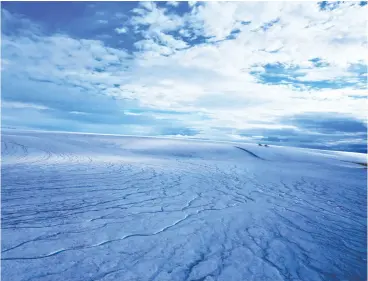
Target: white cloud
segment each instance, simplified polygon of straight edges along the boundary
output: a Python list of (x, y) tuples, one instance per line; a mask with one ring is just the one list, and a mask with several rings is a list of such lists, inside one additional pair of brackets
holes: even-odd
[(1, 107), (5, 108), (20, 109), (30, 109), (41, 110), (45, 110), (49, 109), (48, 107), (41, 105), (34, 104), (21, 102), (16, 102), (4, 101), (1, 103)]
[[(230, 3), (220, 2), (209, 2), (204, 6), (198, 7), (195, 18), (202, 21), (205, 35), (212, 36), (219, 40), (225, 38), (233, 30), (238, 28), (242, 31), (237, 39), (228, 44), (227, 49), (234, 49), (241, 58), (245, 57), (249, 60), (243, 62), (250, 64), (259, 64), (279, 62), (281, 63), (301, 65), (310, 59), (319, 57), (334, 65), (344, 66), (348, 63), (367, 61), (366, 35), (366, 27), (367, 21), (365, 16), (367, 8), (349, 4), (342, 4), (341, 8), (331, 11), (320, 11), (316, 3), (259, 2), (255, 3), (234, 2)], [(279, 21), (266, 31), (260, 30), (259, 27), (276, 19)], [(240, 21), (252, 21), (249, 25), (244, 26), (240, 25)], [(265, 53), (264, 50), (279, 50), (279, 52), (271, 54)]]
[(316, 67), (303, 69), (296, 72), (298, 74), (303, 74), (303, 76), (301, 76), (297, 77), (297, 80), (304, 81), (322, 81), (327, 80), (332, 82), (338, 79), (358, 78), (356, 74), (357, 73), (350, 72), (346, 69), (342, 68), (338, 68), (329, 66), (330, 67)]
[(132, 112), (128, 110), (124, 110), (124, 114), (126, 115), (139, 116), (143, 114), (139, 113)]
[(167, 1), (167, 4), (173, 6), (173, 7), (177, 7), (179, 4), (179, 2), (177, 1)]
[(6, 69), (7, 65), (11, 64), (10, 63), (10, 61), (6, 59), (1, 59), (0, 57), (0, 68), (1, 68), (0, 70), (2, 71)]
[(172, 13), (170, 14), (167, 13), (166, 9), (162, 8), (158, 8), (155, 2), (140, 2), (140, 7), (133, 10), (136, 15), (132, 17), (130, 21), (132, 25), (146, 26), (148, 29), (148, 31), (160, 30), (161, 31), (170, 31), (176, 29), (183, 24), (183, 19), (177, 15)]
[[(116, 28), (115, 32), (120, 34), (136, 31), (144, 38), (133, 45), (139, 50), (130, 56), (126, 51), (107, 47), (99, 40), (76, 40), (62, 35), (38, 36), (36, 41), (26, 36), (15, 38), (3, 36), (3, 56), (12, 63), (6, 66), (6, 70), (15, 75), (73, 85), (89, 91), (123, 100), (135, 100), (141, 107), (164, 110), (187, 111), (203, 116), (201, 120), (184, 116), (175, 116), (189, 126), (203, 131), (203, 135), (217, 135), (217, 131), (210, 128), (223, 127), (239, 130), (258, 127), (271, 128), (285, 128), (280, 119), (307, 112), (329, 112), (348, 115), (361, 120), (366, 120), (366, 111), (364, 102), (351, 96), (366, 97), (366, 91), (352, 86), (341, 89), (323, 89), (262, 83), (250, 73), (254, 71), (266, 74), (266, 64), (277, 64), (296, 69), (298, 82), (335, 81), (344, 79), (356, 83), (357, 74), (348, 69), (353, 64), (363, 64), (367, 63), (366, 16), (367, 8), (342, 2), (339, 8), (331, 11), (321, 11), (316, 3), (258, 2), (208, 2), (192, 6), (191, 12), (182, 16), (159, 7), (153, 2), (143, 2), (134, 11), (134, 15), (130, 18), (129, 27)], [(197, 35), (212, 37), (209, 41), (194, 46), (188, 41), (194, 28)], [(234, 40), (223, 40), (237, 28), (240, 32)], [(318, 58), (327, 65), (317, 68), (310, 60)], [(265, 25), (277, 20), (273, 25), (264, 30)], [(292, 74), (285, 69), (285, 79)], [(133, 112), (124, 111), (128, 115), (137, 115)], [(169, 118), (164, 114), (156, 118)], [(272, 123), (266, 126), (265, 122)]]
[(199, 2), (197, 1), (188, 1), (189, 6), (191, 6), (191, 7), (195, 5), (197, 5), (195, 4)]
[(68, 113), (79, 115), (88, 115), (88, 113), (84, 112), (76, 111), (72, 111)]
[(123, 27), (119, 28), (115, 28), (115, 32), (119, 34), (124, 34), (128, 32), (128, 29), (126, 27)]

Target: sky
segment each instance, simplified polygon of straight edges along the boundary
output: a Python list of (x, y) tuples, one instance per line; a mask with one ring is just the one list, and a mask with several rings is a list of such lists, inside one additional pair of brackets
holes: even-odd
[(248, 142), (258, 142), (303, 147), (363, 152), (367, 152), (367, 10), (366, 2), (172, 2), (2, 2), (1, 13), (1, 100), (2, 128), (11, 128), (187, 138)]

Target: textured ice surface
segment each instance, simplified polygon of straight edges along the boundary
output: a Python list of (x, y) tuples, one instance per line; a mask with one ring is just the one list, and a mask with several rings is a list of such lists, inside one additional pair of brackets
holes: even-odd
[(2, 281), (35, 280), (143, 280), (171, 281), (182, 280), (221, 280), (226, 281), (271, 280), (366, 280), (366, 170), (353, 162), (366, 162), (366, 155), (279, 147), (261, 147), (250, 144), (213, 143), (147, 138), (55, 133), (27, 132), (10, 130), (2, 132)]

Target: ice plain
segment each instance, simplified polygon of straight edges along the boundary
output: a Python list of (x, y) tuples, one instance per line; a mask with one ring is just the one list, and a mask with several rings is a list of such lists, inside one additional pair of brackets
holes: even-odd
[(84, 134), (35, 132), (15, 130), (2, 130), (2, 177), (1, 181), (2, 235), (1, 263), (3, 281), (60, 280), (125, 280), (190, 281), (311, 280), (366, 280), (367, 246), (367, 169), (353, 162), (366, 162), (367, 154), (324, 151), (272, 146), (260, 147), (255, 144), (241, 144)]

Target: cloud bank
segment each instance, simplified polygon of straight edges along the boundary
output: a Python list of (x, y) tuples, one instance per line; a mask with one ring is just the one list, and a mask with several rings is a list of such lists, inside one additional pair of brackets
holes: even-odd
[(239, 141), (259, 141), (298, 146), (366, 152), (367, 124), (366, 110), (367, 106), (367, 6), (365, 2), (330, 3), (246, 2), (170, 2), (85, 3), (81, 2), (19, 3), (4, 2), (2, 6), (2, 125), (22, 128), (144, 135), (183, 136), (194, 138)]

